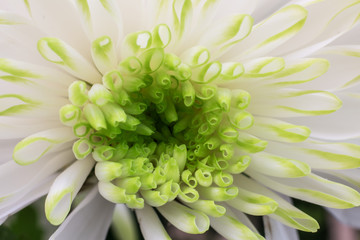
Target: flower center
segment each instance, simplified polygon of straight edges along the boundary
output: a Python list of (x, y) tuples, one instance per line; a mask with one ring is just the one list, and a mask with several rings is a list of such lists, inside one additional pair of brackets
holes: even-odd
[[(245, 110), (250, 100), (249, 92), (241, 90), (231, 90), (221, 86), (228, 81), (238, 78), (243, 72), (241, 63), (222, 63), (210, 60), (210, 54), (206, 48), (199, 46), (187, 50), (179, 56), (166, 52), (165, 48), (170, 39), (167, 25), (158, 25), (153, 33), (145, 32), (134, 33), (127, 36), (126, 40), (131, 49), (131, 54), (114, 69), (105, 73), (102, 78), (102, 84), (90, 85), (82, 81), (75, 81), (69, 88), (69, 100), (73, 103), (61, 107), (60, 118), (64, 124), (72, 127), (75, 135), (79, 138), (73, 145), (73, 151), (77, 159), (82, 159), (91, 154), (96, 161), (95, 174), (99, 180), (99, 192), (108, 200), (117, 203), (125, 203), (132, 208), (142, 208), (145, 203), (157, 207), (177, 198), (184, 203), (195, 203), (199, 198), (217, 201), (224, 201), (237, 197), (238, 189), (232, 186), (233, 180), (232, 174), (242, 173), (250, 163), (250, 158), (242, 151), (253, 152), (264, 150), (267, 142), (249, 137), (238, 131), (251, 127), (253, 123), (253, 116)], [(108, 44), (99, 40), (99, 44)]]

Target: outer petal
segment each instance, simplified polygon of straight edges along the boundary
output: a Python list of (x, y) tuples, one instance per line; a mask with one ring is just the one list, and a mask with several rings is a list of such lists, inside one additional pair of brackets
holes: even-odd
[(218, 218), (211, 217), (211, 225), (215, 230), (216, 231), (227, 239), (232, 240), (239, 240), (244, 239), (255, 240), (259, 240), (263, 238), (261, 238), (253, 232), (246, 226), (238, 220), (234, 213), (232, 213), (230, 209), (227, 209), (227, 211), (225, 215), (221, 217), (216, 217)]
[(307, 10), (299, 5), (290, 5), (283, 8), (276, 12), (268, 18), (254, 26), (254, 28), (250, 35), (243, 41), (234, 46), (229, 53), (224, 55), (222, 59), (240, 60), (267, 55), (272, 50), (282, 45), (297, 34), (305, 23), (307, 15)]
[[(90, 45), (88, 40), (82, 28), (80, 18), (75, 9), (73, 5), (67, 0), (54, 0), (50, 1), (42, 0), (27, 0), (31, 11), (31, 15), (33, 19), (36, 26), (37, 26), (50, 37), (54, 37), (59, 38), (66, 42), (72, 46), (76, 49), (84, 56), (88, 59), (90, 59)], [(63, 16), (66, 11), (66, 17)]]
[(27, 165), (33, 163), (37, 161), (47, 153), (50, 151), (54, 151), (55, 149), (59, 149), (64, 146), (63, 144), (67, 142), (72, 141), (75, 137), (73, 134), (71, 129), (62, 127), (60, 128), (50, 129), (40, 132), (38, 132), (23, 139), (15, 146), (13, 154), (13, 159), (18, 163), (22, 165)]
[(31, 186), (35, 185), (47, 178), (74, 160), (73, 154), (70, 150), (50, 155), (47, 159), (43, 159), (36, 163), (26, 166), (21, 166), (12, 161), (6, 163), (1, 165), (0, 170), (0, 198), (2, 199), (1, 206), (9, 202), (13, 201), (12, 199), (25, 194), (27, 190), (31, 189)]
[(270, 197), (275, 200), (279, 204), (275, 212), (269, 215), (269, 216), (277, 221), (279, 221), (286, 225), (303, 231), (312, 232), (316, 232), (319, 226), (315, 219), (314, 219), (305, 213), (295, 207), (290, 203), (274, 192), (268, 189), (251, 179), (243, 175), (239, 175), (235, 177), (235, 183), (238, 187), (243, 188), (250, 191), (253, 191), (259, 194)]
[[(11, 17), (11, 22), (15, 21), (19, 24), (0, 24), (1, 43), (0, 48), (0, 56), (2, 57), (13, 58), (19, 60), (24, 60), (29, 62), (36, 63), (46, 64), (46, 60), (45, 62), (38, 53), (36, 46), (38, 39), (45, 36), (45, 33), (43, 32), (30, 21), (25, 19), (19, 15), (11, 14), (13, 15), (6, 14), (7, 18)], [(4, 18), (6, 22), (9, 22), (9, 19)]]
[(286, 195), (314, 203), (319, 205), (342, 209), (349, 208), (360, 205), (360, 194), (353, 189), (345, 185), (325, 179), (313, 174), (311, 174), (305, 177), (296, 179), (284, 179), (272, 177), (266, 177), (249, 170), (245, 172), (268, 187)]
[(306, 116), (312, 116), (328, 114), (337, 111), (342, 105), (341, 100), (333, 94), (325, 91), (310, 90), (298, 91), (300, 90), (281, 88), (259, 88), (250, 90), (252, 101), (248, 107), (248, 111), (255, 115), (264, 116), (289, 117)]
[[(134, 215), (133, 210), (129, 208), (124, 204), (116, 204), (113, 216), (112, 227), (112, 229), (117, 238), (122, 239), (136, 240), (139, 239), (138, 223), (137, 222)], [(151, 219), (148, 223), (155, 220)]]
[(165, 240), (171, 239), (170, 237), (164, 228), (163, 225), (160, 221), (156, 213), (152, 207), (146, 204), (145, 204), (143, 209), (138, 209), (136, 210), (136, 214), (138, 221), (139, 222), (141, 231), (145, 239), (150, 240)]
[(287, 240), (289, 239), (294, 240), (298, 240), (299, 238), (298, 234), (296, 229), (283, 225), (282, 223), (271, 218), (267, 216), (264, 216), (263, 219), (264, 220), (265, 236), (267, 240)]
[(76, 161), (58, 176), (52, 185), (47, 196), (45, 203), (45, 211), (47, 219), (54, 225), (58, 225), (62, 223), (68, 214), (71, 208), (71, 204), (88, 176), (91, 170), (94, 165), (94, 160), (90, 157), (80, 160)]
[(347, 143), (326, 143), (313, 141), (309, 141), (290, 145), (273, 142), (268, 142), (268, 147), (266, 151), (283, 157), (290, 158), (294, 158), (298, 160), (302, 161), (306, 163), (313, 169), (334, 169), (334, 170), (355, 168), (359, 167), (360, 161), (359, 154), (360, 150), (360, 146), (355, 144)]
[(316, 57), (324, 58), (329, 61), (330, 66), (327, 72), (318, 78), (314, 80), (300, 86), (300, 88), (309, 89), (329, 90), (333, 91), (337, 91), (345, 89), (347, 90), (351, 90), (351, 87), (358, 86), (360, 81), (360, 71), (358, 67), (360, 63), (360, 45), (345, 45), (341, 46), (336, 46), (324, 48), (312, 55)]
[(354, 228), (360, 229), (360, 207), (356, 207), (358, 208), (346, 209), (338, 209), (326, 208), (326, 210), (330, 212), (336, 218), (343, 223)]
[(5, 202), (9, 204), (4, 205), (0, 205), (0, 219), (3, 219), (19, 211), (46, 194), (48, 191), (50, 187), (52, 182), (55, 178), (57, 174), (54, 174), (49, 177), (45, 178), (40, 181), (32, 183), (27, 192), (23, 192), (23, 194), (17, 194), (16, 197), (12, 198), (10, 202)]
[(67, 0), (72, 2), (77, 6), (78, 12), (81, 17), (84, 29), (87, 34), (89, 39), (92, 41), (96, 39), (105, 35), (110, 37), (115, 44), (121, 39), (122, 35), (122, 18), (119, 7), (119, 1), (109, 0), (105, 0), (101, 1), (97, 0)]
[(80, 239), (94, 240), (105, 239), (109, 227), (112, 219), (112, 214), (115, 205), (109, 202), (102, 198), (97, 189), (97, 187), (93, 187), (93, 189), (89, 193), (84, 199), (75, 209), (55, 232), (50, 238), (50, 240), (57, 240)]
[(289, 2), (291, 1), (289, 0), (274, 0), (270, 1), (264, 0), (258, 0), (257, 3), (256, 9), (254, 11), (251, 15), (254, 17), (255, 21), (255, 22), (259, 22), (264, 19), (268, 17), (279, 9), (284, 5)]
[(360, 136), (360, 108), (358, 107), (360, 103), (360, 94), (356, 93), (338, 93), (337, 96), (342, 100), (343, 106), (338, 110), (328, 115), (318, 116), (314, 116), (310, 118), (305, 117), (297, 118), (292, 118), (291, 121), (292, 123), (304, 125), (311, 129), (311, 137), (320, 139), (329, 140), (343, 141), (350, 138), (355, 138)]
[(24, 16), (28, 16), (26, 17), (30, 18), (30, 11), (28, 1), (20, 0), (15, 0), (11, 1), (1, 1), (0, 4), (0, 9), (3, 10), (17, 13), (18, 14)]
[(293, 1), (299, 4), (304, 5), (308, 11), (308, 18), (302, 30), (298, 33), (296, 39), (295, 37), (272, 53), (279, 56), (283, 56), (285, 53), (294, 52), (289, 55), (295, 57), (302, 57), (307, 55), (328, 44), (332, 41), (346, 32), (357, 23), (360, 6), (360, 2), (356, 0), (344, 0), (342, 1), (332, 0), (326, 1), (314, 1), (309, 3), (309, 1)]

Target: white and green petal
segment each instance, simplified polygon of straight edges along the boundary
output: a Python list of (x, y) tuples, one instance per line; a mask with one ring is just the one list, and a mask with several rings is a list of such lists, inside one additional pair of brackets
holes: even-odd
[(252, 177), (261, 182), (268, 187), (289, 196), (315, 203), (319, 205), (342, 209), (354, 207), (360, 205), (360, 194), (355, 190), (345, 185), (322, 178), (314, 174), (309, 175), (300, 179), (287, 179), (286, 182), (280, 178), (268, 177), (263, 176), (259, 174), (253, 172), (247, 171)]
[(260, 238), (252, 231), (246, 226), (240, 222), (232, 212), (228, 209), (226, 214), (223, 216), (215, 218), (211, 217), (211, 227), (227, 239), (235, 240), (238, 239), (249, 239), (254, 240), (263, 239), (261, 238)]
[[(73, 155), (71, 151), (65, 151), (55, 154), (51, 154), (46, 160), (42, 159), (36, 163), (30, 165), (24, 166), (20, 166), (13, 162), (14, 161), (9, 161), (1, 165), (1, 170), (2, 184), (1, 188), (0, 197), (2, 200), (0, 207), (4, 206), (12, 201), (16, 198), (25, 194), (29, 190), (31, 189), (31, 186), (35, 186), (44, 179), (49, 177), (73, 161)], [(19, 174), (24, 177), (17, 180), (17, 177), (13, 178)], [(11, 180), (10, 182), (5, 179)]]
[[(112, 225), (114, 234), (119, 238), (122, 239), (138, 239), (139, 237), (138, 224), (137, 226), (136, 218), (131, 210), (123, 204), (116, 204), (114, 209)], [(140, 220), (139, 223), (141, 222)]]
[(47, 196), (45, 204), (45, 211), (47, 219), (54, 225), (58, 225), (62, 223), (68, 214), (70, 210), (72, 202), (82, 186), (86, 179), (90, 171), (94, 165), (94, 159), (88, 158), (81, 161), (77, 161), (75, 162), (58, 176), (52, 185)]
[(80, 238), (93, 239), (91, 240), (101, 239), (105, 238), (108, 229), (111, 223), (112, 217), (112, 213), (114, 210), (114, 205), (104, 200), (95, 187), (93, 187), (87, 194), (73, 212), (71, 212), (67, 218), (60, 226), (51, 236), (49, 239), (53, 240), (58, 239)]
[[(224, 57), (228, 57), (232, 59), (243, 59), (265, 55), (277, 47), (282, 45), (298, 33), (306, 22), (307, 14), (307, 10), (301, 6), (296, 4), (284, 7), (263, 21), (254, 26), (254, 28), (248, 38), (235, 46), (230, 54), (223, 56)], [(234, 56), (234, 52), (240, 52), (239, 56)]]
[[(305, 0), (304, 2), (305, 7), (308, 11), (308, 20), (304, 25), (303, 30), (296, 36), (298, 37), (292, 39), (278, 50), (277, 54), (283, 54), (290, 53), (290, 57), (302, 57), (308, 55), (333, 41), (338, 37), (350, 30), (358, 21), (358, 14), (360, 6), (358, 1), (354, 0), (339, 1), (333, 0), (328, 2), (316, 1), (311, 4), (307, 5)], [(304, 3), (299, 2), (300, 6)]]
[(269, 217), (265, 216), (263, 218), (265, 231), (265, 235), (266, 239), (270, 240), (283, 239), (291, 239), (298, 240), (299, 238), (297, 231), (293, 228), (283, 225), (282, 223), (275, 220)]
[[(341, 100), (334, 94), (326, 91), (309, 90), (282, 89), (279, 91), (273, 88), (272, 89), (273, 91), (266, 93), (262, 92), (265, 96), (261, 98), (252, 97), (258, 100), (253, 100), (251, 105), (248, 108), (253, 114), (261, 116), (271, 116), (275, 115), (278, 117), (293, 117), (314, 116), (328, 114), (332, 113), (341, 108), (342, 104)], [(260, 90), (255, 91), (259, 91), (253, 95), (260, 95)]]
[(18, 163), (22, 165), (27, 165), (33, 163), (37, 161), (48, 152), (57, 149), (61, 148), (62, 144), (70, 141), (74, 139), (71, 129), (69, 132), (69, 129), (60, 127), (61, 128), (56, 128), (47, 130), (33, 134), (27, 137), (22, 140), (15, 146), (13, 154), (13, 159)]
[(141, 231), (145, 239), (153, 239), (166, 240), (171, 239), (170, 237), (164, 228), (157, 215), (155, 211), (151, 206), (145, 205), (143, 209), (140, 209), (136, 210), (136, 214), (138, 221), (139, 222)]
[(283, 157), (288, 157), (295, 156), (296, 160), (299, 160), (309, 165), (313, 169), (345, 169), (358, 168), (360, 163), (358, 155), (360, 149), (358, 145), (350, 143), (328, 143), (313, 141), (309, 141), (307, 142), (295, 144), (291, 146), (285, 144), (273, 142), (269, 142), (269, 146), (268, 151), (274, 154), (278, 154)]
[(319, 227), (319, 225), (315, 219), (293, 206), (293, 205), (284, 199), (274, 192), (265, 187), (252, 179), (244, 176), (239, 175), (236, 179), (237, 181), (237, 185), (242, 188), (267, 196), (275, 200), (278, 204), (278, 206), (274, 213), (267, 215), (276, 220), (281, 222), (286, 225), (303, 231), (312, 232), (316, 232)]
[(191, 209), (180, 204), (176, 202), (170, 202), (163, 206), (157, 208), (162, 215), (171, 223), (179, 229), (183, 231), (188, 233), (197, 234), (202, 233), (208, 230), (210, 225), (210, 221), (208, 217), (203, 213), (199, 211)]

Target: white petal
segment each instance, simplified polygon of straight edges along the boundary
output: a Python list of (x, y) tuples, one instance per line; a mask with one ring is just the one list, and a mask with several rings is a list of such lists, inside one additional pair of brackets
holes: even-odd
[(120, 11), (119, 2), (112, 0), (100, 1), (96, 0), (74, 1), (70, 0), (76, 5), (78, 11), (78, 15), (81, 16), (83, 27), (88, 36), (91, 41), (103, 36), (109, 36), (115, 44), (121, 39), (122, 35), (122, 17)]
[(99, 193), (97, 187), (93, 187), (93, 188), (80, 204), (74, 209), (67, 218), (61, 225), (54, 233), (50, 238), (50, 240), (62, 240), (77, 239), (96, 240), (105, 239), (109, 227), (112, 219), (112, 215), (115, 205), (103, 199)]
[[(279, 72), (266, 78), (265, 81), (259, 82), (259, 84), (281, 86), (291, 86), (303, 83), (311, 81), (311, 83), (319, 80), (313, 80), (321, 76), (328, 71), (330, 65), (327, 59), (319, 58), (301, 58), (299, 59), (286, 59), (286, 63), (284, 63), (285, 67)], [(299, 86), (303, 89), (303, 84)], [(327, 85), (325, 86), (321, 86), (327, 89)], [(310, 89), (319, 89), (317, 88), (307, 88)]]
[(351, 0), (344, 0), (340, 1), (334, 0), (329, 0), (327, 1), (319, 1), (305, 7), (308, 11), (308, 18), (302, 30), (297, 35), (297, 37), (292, 39), (284, 45), (277, 49), (272, 53), (282, 56), (286, 53), (295, 51), (289, 55), (292, 57), (302, 57), (308, 55), (324, 46), (343, 34), (353, 27), (358, 20), (357, 19), (360, 7), (359, 2)]
[[(112, 229), (115, 235), (118, 239), (124, 239), (135, 240), (139, 239), (138, 222), (137, 222), (132, 209), (128, 208), (125, 204), (116, 204), (113, 216), (112, 227)], [(155, 219), (151, 219), (147, 224), (151, 222), (157, 220)]]
[(296, 229), (286, 226), (281, 223), (280, 222), (266, 216), (264, 216), (263, 219), (264, 220), (265, 236), (267, 240), (290, 240), (288, 239), (295, 240), (299, 240), (299, 237)]
[(318, 78), (314, 80), (300, 86), (299, 87), (304, 89), (308, 89), (331, 90), (346, 89), (350, 88), (359, 84), (359, 80), (360, 72), (359, 68), (360, 60), (360, 45), (348, 45), (344, 46), (337, 46), (324, 48), (312, 55), (316, 57), (324, 58), (329, 62), (330, 66), (327, 72)]
[[(257, 4), (255, 10), (251, 15), (254, 17), (256, 23), (268, 17), (279, 9), (284, 5), (290, 1), (291, 0), (274, 0), (270, 1), (266, 0), (257, 0)], [(254, 1), (253, 1), (251, 2), (256, 2)]]
[(75, 139), (71, 128), (65, 127), (51, 129), (36, 133), (25, 138), (18, 143), (15, 148), (13, 154), (13, 159), (18, 163), (22, 165), (30, 164), (35, 162), (45, 155), (48, 151), (53, 151), (58, 148), (60, 148), (62, 144), (70, 141)]
[[(46, 129), (55, 128), (60, 126), (61, 124), (59, 121), (51, 119), (46, 119), (42, 118), (41, 120), (38, 118), (31, 119), (27, 118), (15, 117), (10, 117), (2, 116), (0, 119), (0, 133), (1, 131), (0, 139), (5, 139), (24, 138), (36, 132), (42, 131)], [(4, 158), (4, 151), (1, 158)], [(13, 148), (9, 151), (12, 153)]]
[(52, 224), (57, 225), (61, 224), (69, 213), (72, 202), (85, 181), (94, 165), (95, 161), (90, 157), (75, 162), (58, 176), (52, 185), (47, 196), (45, 203), (45, 211), (47, 218)]
[(285, 7), (276, 12), (268, 18), (254, 26), (253, 30), (249, 36), (244, 40), (232, 47), (230, 52), (222, 57), (222, 59), (226, 59), (237, 60), (263, 56), (278, 46), (282, 45), (294, 36), (302, 27), (305, 22), (307, 15), (307, 10), (298, 5), (291, 5), (286, 7)]
[(342, 181), (346, 184), (351, 184), (351, 186), (356, 186), (357, 188), (355, 189), (359, 190), (360, 186), (360, 168), (356, 168), (356, 169), (335, 170), (325, 170), (321, 171), (321, 173), (325, 173), (325, 177), (329, 177), (329, 175), (331, 176), (330, 179), (335, 176), (336, 177), (335, 179), (340, 182), (339, 179), (344, 180)]
[(0, 196), (3, 200), (2, 203), (12, 200), (10, 199), (17, 194), (21, 194), (27, 189), (31, 189), (31, 186), (55, 173), (67, 165), (76, 159), (75, 158), (70, 150), (50, 155), (48, 158), (45, 158), (33, 164), (25, 166), (21, 166), (17, 164), (13, 161), (10, 161), (0, 166)]
[(231, 240), (243, 240), (241, 239), (257, 240), (259, 239), (257, 235), (253, 232), (246, 226), (238, 220), (234, 213), (229, 209), (227, 209), (226, 214), (223, 216), (215, 218), (216, 217), (210, 217), (211, 222), (210, 223), (212, 228), (225, 238)]
[(45, 88), (34, 86), (36, 85), (22, 85), (6, 82), (1, 83), (2, 88), (0, 90), (0, 115), (5, 116), (18, 116), (30, 118), (49, 118), (58, 119), (58, 109), (69, 102), (66, 98), (56, 95), (61, 95), (58, 93), (53, 93), (50, 89), (50, 91)]
[(266, 118), (256, 117), (254, 120), (254, 125), (250, 128), (245, 131), (249, 133), (258, 137), (262, 139), (266, 139), (275, 141), (286, 142), (290, 142), (292, 143), (297, 142), (301, 142), (305, 140), (309, 137), (311, 132), (310, 129), (304, 126), (294, 125), (290, 123), (283, 121), (271, 118)]
[(336, 182), (330, 181), (313, 174), (300, 178), (292, 179), (290, 178), (286, 179), (271, 177), (267, 177), (249, 170), (247, 170), (246, 173), (268, 187), (289, 196), (314, 203), (319, 205), (342, 209), (349, 208), (360, 205), (360, 194), (352, 188)]
[(0, 139), (0, 152), (2, 153), (0, 159), (0, 164), (3, 164), (9, 161), (13, 161), (12, 158), (12, 156), (14, 148), (16, 145), (21, 139), (13, 138), (9, 137), (9, 138)]
[[(61, 39), (73, 47), (89, 60), (91, 59), (90, 54), (90, 43), (85, 34), (82, 28), (80, 18), (75, 9), (73, 5), (67, 0), (52, 0), (51, 2), (44, 0), (28, 0), (30, 7), (33, 19), (35, 23), (43, 32), (47, 33), (47, 36), (55, 37)], [(64, 13), (67, 13), (65, 18)]]
[(41, 197), (45, 195), (48, 191), (50, 187), (52, 182), (55, 179), (56, 175), (55, 173), (54, 175), (32, 184), (29, 188), (24, 194), (19, 195), (15, 198), (12, 198), (12, 200), (9, 204), (2, 206), (0, 206), (0, 218), (3, 218), (11, 215), (14, 214), (27, 206)]
[(58, 38), (48, 37), (43, 38), (39, 39), (37, 46), (40, 53), (45, 59), (56, 64), (70, 74), (81, 79), (90, 83), (97, 83), (101, 81), (101, 75), (91, 63), (86, 59), (74, 48), (62, 40)]
[(199, 41), (198, 44), (206, 47), (210, 50), (212, 58), (217, 58), (219, 55), (224, 53), (231, 46), (239, 42), (248, 36), (252, 30), (253, 20), (251, 16), (243, 14), (239, 14), (237, 15), (231, 15), (227, 19), (213, 25), (209, 31), (205, 32)]
[(189, 208), (177, 202), (173, 201), (162, 206), (157, 208), (162, 215), (172, 224), (177, 228), (184, 232), (188, 233), (195, 234), (203, 233), (209, 229), (210, 222), (208, 217), (202, 212), (195, 210)]
[(299, 118), (291, 118), (291, 122), (297, 124), (305, 125), (311, 129), (311, 137), (327, 140), (333, 140), (340, 141), (345, 140), (351, 138), (355, 138), (360, 136), (360, 108), (358, 107), (360, 103), (360, 95), (356, 93), (357, 94), (345, 93), (337, 93), (337, 96), (342, 100), (343, 106), (337, 111), (327, 115), (318, 116), (314, 116), (310, 118), (305, 117)]
[(229, 206), (228, 206), (232, 211), (232, 212), (240, 222), (247, 226), (247, 227), (257, 235), (260, 240), (264, 239), (263, 238), (259, 233), (258, 231), (251, 221), (247, 216), (247, 215), (242, 212), (235, 209)]
[(156, 213), (152, 207), (146, 204), (145, 204), (143, 209), (136, 209), (136, 215), (138, 219), (139, 225), (140, 223), (140, 228), (144, 238), (147, 240), (156, 240), (171, 239), (169, 235), (167, 233), (159, 219)]
[(2, 37), (0, 39), (0, 57), (5, 58), (9, 58), (16, 59), (22, 61), (49, 66), (50, 64), (39, 55), (36, 46), (38, 39), (46, 35), (37, 28), (32, 25), (28, 24), (17, 24), (15, 25), (5, 25), (7, 26), (0, 25), (0, 33)]
[(247, 109), (250, 112), (255, 115), (264, 116), (289, 117), (322, 115), (331, 113), (339, 109), (342, 105), (341, 100), (335, 95), (329, 92), (313, 90), (305, 90), (301, 91), (293, 89), (279, 88), (262, 88), (251, 90), (252, 101)]
[(269, 215), (272, 218), (285, 224), (289, 226), (303, 231), (312, 232), (316, 232), (319, 226), (315, 219), (314, 219), (305, 213), (295, 207), (290, 203), (282, 197), (262, 185), (247, 177), (243, 175), (237, 175), (234, 179), (234, 183), (239, 187), (268, 197), (273, 199), (279, 204), (275, 212)]
[(293, 178), (302, 177), (310, 174), (311, 170), (310, 166), (302, 161), (291, 159), (285, 158), (275, 155), (267, 153), (265, 151), (254, 154), (251, 155), (251, 163), (248, 168), (251, 169), (262, 174), (276, 177), (285, 178)]
[(331, 43), (329, 44), (332, 46), (348, 44), (359, 44), (358, 40), (360, 35), (359, 36), (360, 30), (360, 24), (358, 24), (355, 26), (350, 30), (341, 36), (339, 37)]
[(273, 142), (269, 141), (266, 151), (270, 153), (278, 155), (286, 158), (290, 158), (302, 161), (308, 164), (311, 168), (316, 169), (349, 169), (359, 167), (360, 161), (359, 155), (360, 151), (360, 146), (355, 144), (347, 143), (327, 143), (311, 141), (310, 140), (305, 142), (290, 145)]
[[(32, 58), (29, 62), (18, 61), (10, 58), (0, 58), (0, 78), (4, 83), (4, 81), (19, 85), (26, 84), (30, 84), (35, 85), (32, 87), (39, 87), (43, 86), (55, 93), (62, 94), (58, 96), (67, 96), (67, 86), (77, 79), (59, 70), (54, 69), (52, 64), (51, 68), (42, 65), (34, 64), (33, 63), (35, 59)], [(27, 55), (23, 53), (21, 54)], [(26, 86), (29, 87), (29, 85)]]
[(338, 209), (326, 208), (327, 212), (328, 211), (340, 221), (345, 224), (354, 228), (360, 229), (360, 207), (356, 207), (358, 208), (346, 209)]
[(27, 1), (21, 0), (14, 0), (12, 1), (1, 1), (0, 4), (0, 9), (3, 10), (13, 12), (26, 17), (30, 18), (29, 11), (29, 5), (27, 5)]

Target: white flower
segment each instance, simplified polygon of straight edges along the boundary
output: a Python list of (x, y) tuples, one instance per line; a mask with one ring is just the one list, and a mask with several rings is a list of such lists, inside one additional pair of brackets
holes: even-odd
[(0, 85), (0, 125), (2, 154), (0, 172), (0, 218), (2, 222), (10, 215), (46, 194), (45, 212), (49, 221), (59, 227), (51, 239), (104, 239), (115, 209), (114, 226), (125, 239), (135, 239), (134, 222), (128, 210), (134, 208), (144, 239), (169, 239), (157, 215), (161, 215), (176, 227), (185, 232), (196, 234), (206, 232), (210, 226), (227, 239), (263, 239), (245, 215), (264, 216), (266, 238), (271, 239), (295, 239), (294, 231), (280, 223), (304, 231), (315, 232), (319, 226), (314, 218), (291, 205), (288, 196), (328, 207), (343, 209), (360, 205), (360, 194), (349, 185), (359, 186), (360, 145), (336, 142), (360, 136), (359, 113), (359, 87), (360, 45), (343, 45), (354, 40), (354, 27), (359, 20), (360, 2), (352, 0), (298, 1), (210, 0), (129, 1), (111, 0), (14, 0), (0, 2)]

